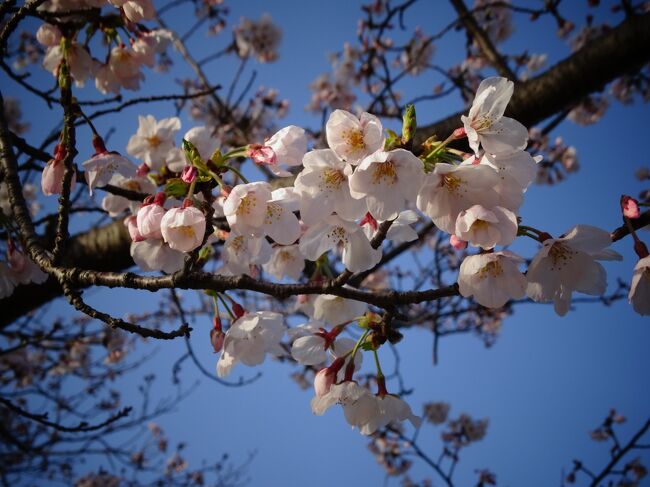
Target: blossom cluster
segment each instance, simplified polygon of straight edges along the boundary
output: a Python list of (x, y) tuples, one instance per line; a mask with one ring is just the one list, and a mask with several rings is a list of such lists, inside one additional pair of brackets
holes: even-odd
[[(553, 302), (557, 313), (563, 316), (569, 308), (573, 291), (600, 296), (606, 289), (606, 273), (599, 261), (621, 258), (609, 246), (612, 242), (609, 232), (586, 225), (578, 225), (559, 238), (521, 223), (520, 210), (526, 190), (536, 176), (538, 160), (525, 151), (529, 133), (521, 123), (503, 115), (514, 90), (512, 81), (496, 77), (483, 80), (467, 116), (460, 117), (462, 125), (445, 140), (428, 139), (418, 156), (410, 149), (416, 121), (412, 107), (405, 113), (402, 137), (384, 129), (379, 118), (367, 112), (356, 115), (340, 109), (332, 112), (324, 128), (327, 147), (308, 150), (309, 142), (304, 128), (287, 126), (260, 144), (251, 144), (223, 152), (209, 129), (197, 126), (185, 133), (181, 148), (176, 146), (175, 137), (180, 128), (179, 118), (140, 117), (137, 133), (130, 138), (126, 152), (141, 161), (139, 167), (117, 152), (109, 151), (97, 133), (93, 139), (96, 153), (82, 164), (89, 192), (110, 185), (147, 195), (141, 203), (108, 193), (101, 205), (113, 217), (127, 213), (125, 221), (132, 239), (131, 256), (143, 271), (175, 272), (183, 268), (186, 255), (221, 240), (218, 274), (259, 276), (260, 268), (276, 279), (302, 280), (307, 260), (317, 263), (313, 280), (323, 280), (333, 269), (328, 253), (335, 253), (349, 273), (371, 271), (381, 262), (383, 240), (399, 243), (419, 238), (414, 226), (425, 217), (450, 236), (451, 243), (463, 256), (457, 280), (459, 293), (490, 309), (527, 296), (536, 302)], [(314, 379), (313, 413), (322, 414), (335, 403), (342, 404), (347, 421), (366, 435), (394, 421), (420, 422), (405, 402), (388, 392), (376, 352), (389, 339), (384, 321), (363, 303), (325, 294), (301, 298), (300, 308), (310, 321), (287, 331), (293, 360), (306, 366), (320, 368)], [(282, 314), (269, 311), (247, 312), (233, 307), (231, 324), (225, 333), (217, 316), (211, 338), (215, 351), (222, 351), (217, 367), (218, 376), (227, 376), (238, 362), (251, 366), (261, 363), (267, 355), (282, 355), (286, 328)], [(42, 174), (42, 188), (45, 195), (60, 193), (65, 167), (65, 150), (60, 143)], [(354, 380), (363, 352), (372, 352), (377, 357), (376, 395)], [(291, 185), (279, 187), (263, 181), (248, 182), (238, 168), (245, 157)], [(639, 313), (646, 314), (642, 296), (648, 296), (647, 256), (637, 267), (630, 297)], [(506, 248), (520, 235), (541, 243), (541, 248), (523, 273), (524, 260)], [(356, 322), (363, 334), (357, 341), (340, 335)], [(453, 148), (452, 142), (466, 138), (472, 154)], [(223, 175), (230, 171), (234, 174), (234, 186), (225, 183)], [(479, 252), (466, 255), (468, 245)], [(155, 192), (164, 182), (166, 191)]]

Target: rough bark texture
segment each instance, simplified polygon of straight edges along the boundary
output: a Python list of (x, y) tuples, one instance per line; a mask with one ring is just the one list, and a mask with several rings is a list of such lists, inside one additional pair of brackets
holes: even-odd
[[(606, 34), (588, 44), (584, 48), (560, 62), (538, 76), (516, 86), (513, 97), (508, 106), (506, 115), (516, 119), (526, 126), (530, 127), (575, 104), (591, 93), (601, 91), (606, 84), (627, 73), (634, 72), (650, 61), (650, 12), (643, 15), (626, 20)], [(435, 132), (440, 140), (446, 138), (452, 131), (460, 126), (460, 117), (464, 112), (459, 112), (440, 121), (421, 128), (416, 135), (416, 143), (420, 143)]]
[[(594, 41), (537, 77), (518, 85), (508, 109), (507, 114), (527, 126), (531, 126), (575, 104), (591, 93), (602, 90), (606, 84), (627, 73), (637, 70), (650, 60), (650, 13), (624, 21), (605, 35)], [(132, 262), (129, 252), (130, 237), (120, 220), (111, 224), (73, 237), (68, 245), (64, 260), (81, 268), (120, 272), (131, 266)], [(0, 300), (0, 326), (3, 326), (36, 309), (62, 293), (61, 286), (52, 278), (42, 285), (18, 286), (11, 297)], [(421, 142), (434, 132), (440, 138), (444, 138), (460, 125), (460, 112), (435, 123), (419, 129), (416, 135), (416, 142)]]
[[(118, 220), (108, 225), (74, 236), (69, 241), (63, 261), (64, 265), (68, 264), (91, 270), (116, 271), (124, 270), (134, 264), (129, 252), (130, 240), (128, 232), (122, 221)], [(55, 278), (51, 277), (43, 284), (39, 285), (35, 284), (23, 285), (18, 286), (10, 297), (0, 300), (0, 327), (6, 325), (55, 298), (62, 295), (62, 289)]]

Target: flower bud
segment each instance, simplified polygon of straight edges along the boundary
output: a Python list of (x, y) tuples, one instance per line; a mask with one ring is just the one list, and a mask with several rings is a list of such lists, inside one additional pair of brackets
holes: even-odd
[(415, 134), (416, 128), (417, 127), (416, 116), (414, 105), (410, 104), (406, 106), (403, 116), (402, 135), (402, 143), (406, 144), (412, 140)]
[(185, 166), (182, 171), (181, 176), (181, 178), (185, 183), (190, 184), (195, 180), (198, 174), (198, 170), (193, 166)]
[(150, 170), (149, 166), (145, 163), (141, 163), (138, 167), (136, 171), (136, 176), (139, 177), (145, 177), (150, 171)]
[(166, 210), (161, 206), (157, 204), (149, 204), (151, 205), (144, 206), (139, 209), (137, 213), (137, 227), (140, 234), (144, 239), (155, 238), (161, 238), (161, 223), (162, 219), (166, 213)]
[(234, 302), (232, 304), (232, 311), (236, 318), (237, 320), (246, 314), (246, 310), (238, 303)]
[(336, 373), (332, 373), (329, 368), (322, 368), (316, 375), (314, 379), (314, 385), (315, 393), (317, 397), (321, 397), (328, 393), (330, 389), (333, 384), (336, 377)]
[(622, 211), (624, 216), (628, 218), (633, 219), (639, 218), (640, 212), (637, 200), (627, 195), (622, 195), (620, 202)]
[(124, 221), (124, 223), (127, 228), (132, 241), (134, 242), (138, 242), (146, 240), (141, 234), (138, 229), (137, 224), (137, 220), (136, 216), (128, 216)]
[(452, 234), (450, 237), (450, 245), (451, 245), (457, 250), (462, 250), (466, 248), (468, 244), (467, 243), (467, 242), (461, 239), (457, 236)]
[(248, 155), (255, 163), (260, 164), (267, 164), (271, 165), (276, 164), (277, 161), (275, 153), (271, 147), (259, 145), (260, 144), (253, 144), (249, 146)]

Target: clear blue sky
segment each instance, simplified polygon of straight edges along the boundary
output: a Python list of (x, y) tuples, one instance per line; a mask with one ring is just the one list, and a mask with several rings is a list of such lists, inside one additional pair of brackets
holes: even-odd
[[(650, 362), (650, 320), (635, 315), (625, 301), (610, 306), (580, 305), (564, 319), (555, 315), (551, 306), (523, 305), (506, 321), (497, 343), (488, 350), (472, 335), (443, 339), (440, 364), (431, 366), (432, 335), (426, 331), (409, 330), (400, 346), (405, 383), (415, 391), (407, 400), (417, 412), (425, 401), (442, 400), (452, 403), (452, 416), (462, 412), (491, 419), (487, 437), (462, 453), (456, 485), (468, 485), (475, 480), (474, 469), (488, 467), (497, 474), (499, 485), (559, 485), (562, 467), (569, 467), (574, 457), (597, 469), (606, 463), (607, 448), (591, 441), (586, 433), (598, 425), (612, 406), (628, 416), (622, 437), (627, 438), (650, 413), (650, 394), (647, 379)], [(385, 476), (365, 447), (367, 440), (347, 426), (340, 411), (333, 409), (323, 417), (313, 417), (309, 407), (312, 391), (300, 391), (290, 379), (291, 367), (268, 360), (261, 368), (264, 376), (252, 386), (235, 389), (221, 387), (202, 378), (200, 387), (174, 412), (160, 422), (172, 438), (188, 442), (187, 456), (191, 462), (227, 451), (235, 462), (245, 460), (249, 451), (258, 451), (249, 471), (253, 486), (287, 486), (380, 485)], [(638, 167), (649, 164), (645, 143), (650, 114), (646, 105), (623, 107), (615, 102), (600, 124), (584, 128), (565, 122), (554, 131), (578, 149), (581, 171), (556, 187), (531, 187), (521, 214), (532, 225), (538, 224), (557, 236), (578, 222), (614, 229), (620, 223), (617, 200), (622, 192), (635, 195), (642, 189), (632, 174)], [(310, 96), (307, 86), (319, 73), (329, 70), (326, 53), (339, 49), (346, 40), (354, 41), (359, 1), (304, 2), (232, 1), (230, 21), (235, 24), (240, 16), (258, 17), (268, 11), (285, 32), (277, 63), (256, 66), (259, 84), (276, 88), (293, 103), (290, 113), (282, 123), (314, 126), (318, 120), (302, 111)], [(517, 30), (505, 46), (509, 50), (549, 53), (551, 62), (567, 55), (566, 45), (554, 39), (555, 25), (544, 22), (517, 24)], [(158, 301), (147, 294), (109, 290), (88, 292), (93, 302), (117, 315), (145, 309)], [(410, 27), (420, 23), (426, 32), (436, 32), (452, 18), (447, 2), (423, 2), (404, 19)], [(159, 352), (143, 369), (157, 371), (161, 395), (171, 380), (171, 364), (185, 351), (181, 341), (155, 344)], [(137, 108), (99, 122), (100, 131), (116, 126), (111, 148), (123, 150), (130, 135), (137, 129)], [(622, 263), (606, 263), (610, 284), (620, 277), (628, 281), (635, 262), (629, 240), (613, 246), (626, 257)], [(193, 345), (206, 368), (212, 371), (217, 357), (211, 353), (207, 337), (210, 322), (194, 323)], [(445, 67), (458, 60), (464, 47), (464, 37), (454, 34), (438, 47), (434, 60)], [(457, 99), (417, 106), (420, 121), (431, 122), (461, 108)], [(441, 449), (440, 429), (425, 426), (419, 439), (423, 448), (435, 457)], [(213, 63), (207, 73), (213, 82), (227, 83), (234, 68), (230, 63)], [(173, 77), (147, 72), (147, 83), (156, 82), (151, 94), (173, 91)], [(23, 108), (37, 135), (51, 119), (32, 116), (43, 107), (36, 102)], [(406, 83), (407, 98), (430, 90), (431, 80), (426, 75)], [(205, 45), (224, 41), (197, 35), (191, 43), (200, 57)], [(417, 460), (410, 474), (415, 481), (434, 474)], [(161, 117), (173, 115), (170, 105), (151, 105), (146, 112)], [(184, 374), (188, 384), (200, 376), (187, 363)], [(71, 316), (68, 305), (60, 301), (52, 312)], [(252, 375), (257, 371), (238, 366), (234, 374)], [(183, 132), (196, 124), (183, 115)], [(14, 84), (4, 89), (22, 96)], [(83, 94), (95, 97), (94, 87)]]

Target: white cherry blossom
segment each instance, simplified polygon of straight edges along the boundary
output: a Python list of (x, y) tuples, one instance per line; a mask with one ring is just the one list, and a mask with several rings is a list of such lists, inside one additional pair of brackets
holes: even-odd
[(366, 212), (366, 205), (364, 201), (353, 198), (351, 194), (348, 179), (352, 172), (351, 166), (338, 158), (332, 150), (328, 149), (310, 151), (303, 159), (304, 170), (295, 178), (294, 188), (300, 196), (300, 212), (302, 220), (309, 226), (319, 222), (334, 212), (342, 218), (351, 221), (358, 219)]
[(307, 259), (315, 261), (323, 254), (329, 250), (333, 250), (342, 246), (342, 261), (346, 268), (353, 272), (360, 272), (372, 268), (380, 261), (382, 254), (381, 249), (373, 249), (368, 239), (361, 228), (354, 223), (343, 220), (335, 215), (331, 215), (322, 222), (311, 227), (302, 235), (299, 245), (300, 251)]
[(224, 275), (237, 275), (244, 274), (251, 275), (251, 266), (265, 264), (271, 257), (271, 246), (264, 237), (255, 237), (248, 234), (242, 234), (236, 231), (231, 231), (223, 246), (221, 257), (223, 264), (218, 273)]
[(165, 242), (173, 249), (185, 252), (189, 252), (200, 246), (204, 237), (206, 226), (206, 222), (204, 214), (196, 207), (190, 206), (185, 208), (173, 208), (166, 212), (160, 223), (161, 234)]
[(469, 256), (464, 259), (461, 265), (458, 278), (459, 291), (462, 296), (467, 297), (473, 296), (476, 302), (489, 308), (501, 308), (508, 300), (522, 298), (525, 294), (527, 283), (525, 276), (519, 271), (518, 266), (525, 260), (509, 251), (502, 251), (491, 253), (485, 253)]
[(527, 295), (536, 302), (554, 302), (555, 311), (561, 316), (565, 315), (569, 308), (573, 291), (594, 295), (602, 295), (606, 289), (606, 273), (602, 265), (596, 260), (620, 260), (621, 256), (616, 252), (607, 248), (612, 242), (609, 232), (589, 225), (576, 225), (565, 236), (555, 239), (551, 238), (544, 241), (541, 248), (529, 266), (526, 276), (528, 282)]
[(363, 315), (367, 310), (367, 303), (327, 294), (319, 294), (315, 300), (314, 305), (314, 310), (313, 315), (314, 319), (327, 322), (333, 325), (339, 325), (353, 320)]
[(328, 145), (339, 158), (355, 166), (365, 158), (383, 147), (384, 141), (382, 124), (376, 116), (363, 112), (359, 118), (346, 110), (336, 109), (330, 116), (326, 125), (326, 136)]
[[(68, 52), (67, 59), (69, 64), (70, 74), (76, 86), (83, 87), (86, 80), (92, 77), (94, 73), (95, 67), (93, 60), (85, 47), (75, 41), (71, 41)], [(48, 49), (43, 60), (43, 66), (46, 70), (51, 72), (55, 77), (58, 76), (58, 71), (63, 58), (63, 51), (60, 45), (56, 45)]]
[(284, 177), (291, 176), (291, 173), (280, 168), (279, 164), (283, 164), (289, 166), (298, 166), (302, 164), (302, 160), (307, 150), (307, 138), (304, 129), (293, 125), (290, 125), (278, 131), (266, 141), (263, 147), (269, 149), (271, 153), (266, 155), (267, 159), (264, 161), (259, 161), (254, 158), (255, 162), (266, 162), (268, 168), (277, 176)]
[(631, 284), (628, 296), (629, 301), (632, 305), (635, 311), (641, 315), (650, 315), (650, 256), (645, 257), (640, 259), (635, 266)]
[(89, 193), (92, 195), (94, 187), (101, 187), (107, 185), (111, 179), (116, 173), (128, 178), (136, 177), (136, 167), (127, 159), (116, 152), (111, 152), (105, 151), (94, 155), (88, 160), (82, 163), (85, 173), (85, 178), (88, 185)]
[[(147, 177), (125, 177), (118, 173), (115, 173), (108, 183), (120, 188), (147, 194), (151, 194), (156, 191), (156, 187)], [(106, 194), (101, 203), (102, 209), (108, 212), (111, 217), (115, 217), (124, 211), (128, 209), (133, 213), (136, 213), (141, 204), (139, 201), (133, 201), (121, 196), (113, 194)]]
[(532, 157), (527, 151), (520, 151), (509, 154), (494, 155), (486, 153), (480, 160), (480, 164), (484, 164), (494, 168), (498, 173), (500, 180), (495, 189), (500, 196), (499, 205), (514, 211), (518, 210), (523, 202), (523, 195), (537, 175), (537, 164), (541, 161), (542, 156)]
[(161, 169), (165, 162), (169, 151), (175, 146), (174, 139), (176, 132), (180, 129), (181, 125), (180, 120), (176, 117), (166, 118), (158, 121), (151, 115), (139, 116), (139, 126), (136, 134), (131, 137), (127, 145), (127, 153), (142, 160), (148, 166), (153, 170), (157, 170)]
[(231, 228), (236, 229), (242, 233), (254, 233), (264, 224), (267, 217), (267, 203), (272, 197), (270, 185), (265, 182), (255, 182), (251, 183), (241, 184), (234, 187), (224, 202), (223, 207), (224, 213)]
[(225, 336), (222, 353), (217, 363), (217, 376), (222, 377), (229, 375), (233, 366), (239, 362), (249, 366), (258, 365), (264, 361), (266, 354), (280, 355), (284, 352), (279, 343), (284, 333), (283, 315), (268, 310), (245, 314), (232, 323)]
[(424, 178), (423, 163), (409, 151), (402, 149), (395, 149), (388, 152), (381, 150), (365, 158), (356, 169), (349, 180), (351, 195), (356, 199), (362, 199), (366, 201), (368, 211), (379, 220), (390, 220), (396, 218), (407, 202), (414, 201)]
[(418, 194), (417, 201), (417, 207), (434, 221), (435, 225), (444, 231), (451, 234), (455, 232), (456, 220), (460, 212), (478, 204), (488, 207), (496, 206), (500, 200), (495, 188), (499, 180), (497, 172), (493, 169), (485, 165), (463, 165), (455, 166), (445, 163), (437, 163), (433, 171), (427, 175), (424, 183)]
[(297, 281), (301, 276), (305, 266), (305, 261), (304, 257), (300, 252), (298, 245), (289, 245), (287, 246), (277, 246), (273, 248), (269, 261), (263, 265), (265, 271), (278, 279), (281, 279), (286, 276)]
[(455, 234), (464, 241), (468, 241), (471, 245), (481, 247), (485, 249), (490, 249), (498, 245), (509, 245), (516, 237), (518, 228), (518, 224), (516, 215), (508, 209), (497, 206), (489, 208), (486, 208), (480, 205), (475, 205), (467, 209), (460, 212), (457, 218)]
[(480, 84), (468, 116), (461, 116), (470, 146), (475, 153), (479, 154), (479, 142), (483, 147), (485, 151), (492, 154), (510, 153), (522, 150), (526, 147), (528, 139), (528, 131), (519, 121), (503, 116), (507, 105), (513, 93), (514, 83), (504, 78), (492, 77), (484, 80)]
[(185, 253), (172, 249), (160, 239), (152, 239), (137, 242), (132, 242), (130, 248), (130, 253), (134, 261), (138, 267), (145, 272), (154, 271), (162, 271), (170, 274), (180, 270), (183, 266)]

